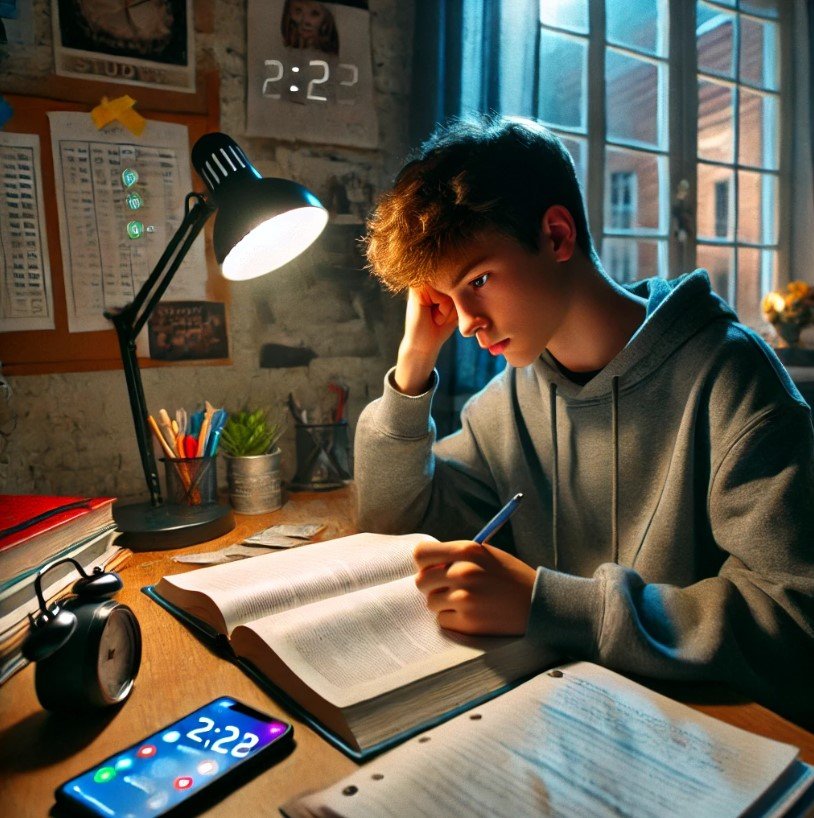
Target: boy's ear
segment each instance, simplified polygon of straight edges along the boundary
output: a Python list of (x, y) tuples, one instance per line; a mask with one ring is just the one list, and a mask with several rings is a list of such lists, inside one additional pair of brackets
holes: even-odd
[(541, 225), (541, 241), (547, 243), (552, 251), (557, 261), (569, 261), (573, 255), (576, 245), (577, 232), (574, 220), (569, 210), (561, 205), (552, 205), (543, 215)]

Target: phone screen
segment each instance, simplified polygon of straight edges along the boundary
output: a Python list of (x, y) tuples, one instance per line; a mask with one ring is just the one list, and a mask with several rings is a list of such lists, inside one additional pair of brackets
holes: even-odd
[(141, 818), (165, 813), (268, 747), (290, 738), (293, 730), (289, 724), (264, 715), (231, 698), (223, 697), (215, 700), (63, 784), (56, 792), (58, 802), (79, 806), (83, 812), (116, 818)]

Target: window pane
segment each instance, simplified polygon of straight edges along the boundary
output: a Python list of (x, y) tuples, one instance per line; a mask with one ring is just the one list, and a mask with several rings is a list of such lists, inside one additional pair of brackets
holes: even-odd
[(698, 223), (697, 232), (699, 239), (711, 239), (715, 238), (733, 240), (734, 210), (734, 174), (732, 169), (718, 166), (699, 163), (697, 170), (698, 190), (697, 219)]
[(734, 79), (734, 59), (733, 36), (735, 25), (735, 15), (699, 1), (697, 8), (696, 32), (699, 70), (720, 75)]
[(778, 18), (780, 4), (784, 0), (741, 0), (740, 7), (742, 11), (759, 14), (766, 17)]
[(603, 239), (601, 259), (606, 271), (614, 280), (623, 283), (654, 276), (666, 276), (667, 245), (665, 241), (624, 239), (607, 237)]
[(667, 158), (643, 152), (608, 148), (606, 152), (605, 191), (605, 224), (608, 231), (645, 229), (667, 233), (667, 209), (664, 204), (667, 187)]
[(712, 289), (729, 303), (734, 304), (735, 297), (734, 286), (734, 248), (728, 247), (721, 247), (699, 244), (697, 248), (697, 266), (708, 271)]
[(702, 159), (734, 163), (733, 97), (733, 91), (730, 87), (711, 81), (699, 80), (698, 117), (698, 156)]
[(575, 39), (543, 30), (540, 39), (540, 52), (539, 83), (540, 89), (539, 118), (547, 124), (584, 131), (586, 126), (587, 48), (587, 41)]
[(767, 244), (775, 244), (777, 240), (777, 176), (768, 174), (740, 171), (739, 176), (739, 192), (738, 237), (739, 241)]
[(589, 29), (588, 0), (570, 0), (554, 2), (550, 0), (540, 0), (539, 9), (541, 23), (582, 33), (588, 33)]
[(560, 138), (570, 153), (575, 165), (577, 177), (582, 188), (583, 198), (587, 201), (587, 170), (586, 166), (587, 162), (587, 146), (585, 140), (561, 136)]
[(663, 147), (665, 140), (664, 115), (666, 95), (664, 67), (608, 49), (606, 63), (606, 81), (607, 133), (609, 139), (655, 147)]
[(741, 15), (740, 76), (741, 81), (764, 88), (777, 90), (778, 86), (777, 78), (779, 65), (778, 29), (777, 23), (759, 21)]
[(778, 140), (779, 124), (777, 98), (771, 95), (763, 95), (741, 87), (739, 102), (740, 124), (739, 145), (740, 163), (775, 170), (779, 168)]
[(624, 46), (658, 56), (666, 56), (667, 48), (667, 12), (665, 0), (628, 0), (623, 3), (608, 3), (606, 7), (608, 40)]
[(737, 300), (737, 312), (741, 322), (753, 327), (758, 327), (764, 322), (761, 312), (761, 299), (771, 289), (776, 263), (776, 252), (751, 248), (739, 248), (737, 251), (738, 265)]

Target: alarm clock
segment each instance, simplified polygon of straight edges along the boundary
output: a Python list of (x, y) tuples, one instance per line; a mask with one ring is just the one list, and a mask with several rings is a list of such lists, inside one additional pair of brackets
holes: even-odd
[[(126, 700), (131, 693), (141, 660), (141, 634), (138, 622), (132, 610), (111, 597), (124, 586), (118, 574), (97, 568), (89, 576), (73, 558), (65, 558), (46, 565), (39, 573), (35, 581), (35, 589), (41, 610), (37, 617), (30, 616), (31, 628), (22, 650), (25, 657), (36, 663), (35, 686), (38, 699), (44, 708), (51, 711), (100, 708), (118, 704)], [(82, 576), (71, 589), (75, 595), (63, 603), (46, 606), (41, 590), (42, 578), (49, 569), (66, 562), (72, 562)]]

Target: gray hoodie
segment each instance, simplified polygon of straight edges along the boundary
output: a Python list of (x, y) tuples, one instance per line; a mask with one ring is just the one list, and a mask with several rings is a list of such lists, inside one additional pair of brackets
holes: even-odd
[(360, 529), (385, 532), (419, 531), (447, 540), (471, 538), (511, 495), (523, 490), (526, 499), (494, 542), (537, 569), (527, 634), (544, 648), (620, 670), (665, 679), (723, 681), (797, 720), (814, 723), (814, 437), (810, 411), (772, 350), (712, 292), (705, 271), (670, 280), (652, 279), (629, 286), (647, 301), (647, 318), (625, 348), (583, 387), (565, 378), (547, 352), (528, 368), (506, 368), (464, 406), (461, 430), (437, 442), (429, 408), (438, 378), (426, 393), (412, 398), (397, 391), (387, 373), (383, 396), (363, 410), (354, 441)]

